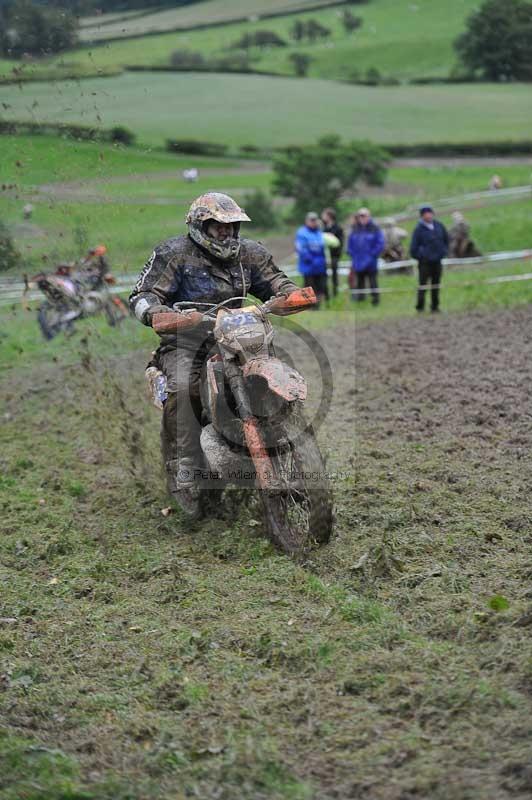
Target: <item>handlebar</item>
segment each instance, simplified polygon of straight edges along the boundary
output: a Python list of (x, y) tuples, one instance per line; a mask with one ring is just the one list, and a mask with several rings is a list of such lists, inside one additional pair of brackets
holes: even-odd
[[(236, 297), (215, 305), (203, 303), (178, 303), (174, 305), (175, 311), (157, 313), (152, 316), (152, 327), (158, 334), (169, 333), (177, 333), (197, 327), (201, 323), (213, 322), (217, 312), (229, 302), (236, 300), (247, 300), (248, 298)], [(270, 313), (275, 315), (284, 316), (297, 313), (313, 305), (317, 302), (314, 291), (310, 286), (294, 291), (288, 295), (284, 295), (273, 297), (261, 306), (255, 305), (252, 309), (263, 315)], [(209, 306), (208, 311), (202, 312), (197, 310), (197, 306)], [(230, 312), (241, 312), (242, 308), (237, 309), (226, 309)], [(187, 310), (186, 306), (193, 306)]]

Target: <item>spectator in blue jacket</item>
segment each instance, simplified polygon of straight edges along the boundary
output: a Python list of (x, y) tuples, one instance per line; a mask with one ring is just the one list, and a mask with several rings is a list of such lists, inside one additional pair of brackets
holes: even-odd
[[(420, 209), (420, 220), (416, 227), (411, 241), (410, 252), (411, 256), (418, 261), (419, 281), (419, 286), (426, 286), (430, 281), (431, 287), (431, 312), (439, 312), (439, 287), (442, 275), (442, 259), (448, 255), (449, 239), (447, 231), (443, 224), (436, 220), (433, 209), (430, 205), (423, 205)], [(425, 305), (425, 289), (418, 288), (416, 310), (420, 312), (424, 311)]]
[(352, 260), (352, 266), (348, 281), (352, 291), (352, 299), (360, 301), (365, 300), (366, 295), (364, 291), (367, 280), (370, 286), (373, 305), (378, 305), (379, 298), (377, 278), (378, 266), (378, 259), (385, 246), (385, 238), (381, 230), (371, 217), (369, 209), (361, 208), (356, 215), (354, 224), (348, 240), (347, 250)]
[(328, 296), (327, 285), (327, 266), (325, 248), (325, 241), (321, 230), (318, 214), (310, 211), (306, 216), (304, 225), (299, 228), (296, 235), (295, 245), (298, 256), (298, 270), (303, 275), (304, 285), (314, 289), (318, 302), (314, 309), (318, 306), (320, 301)]

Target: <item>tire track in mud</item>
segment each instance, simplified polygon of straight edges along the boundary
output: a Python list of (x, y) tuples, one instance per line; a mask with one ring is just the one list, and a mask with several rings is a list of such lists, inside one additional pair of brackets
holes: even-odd
[(467, 437), (488, 441), (497, 435), (508, 436), (511, 440), (522, 436), (532, 445), (532, 408), (530, 396), (532, 385), (532, 308), (525, 307), (493, 313), (472, 313), (468, 315), (436, 316), (407, 319), (392, 323), (358, 328), (356, 352), (357, 396), (357, 419), (359, 431), (371, 431), (373, 435), (404, 436), (407, 440), (442, 439), (449, 437)]

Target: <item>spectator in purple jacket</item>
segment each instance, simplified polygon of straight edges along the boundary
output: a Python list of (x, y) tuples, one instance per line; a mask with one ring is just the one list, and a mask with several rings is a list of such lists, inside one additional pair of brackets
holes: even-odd
[(372, 219), (369, 209), (361, 208), (356, 215), (354, 224), (348, 240), (347, 250), (352, 260), (352, 265), (349, 277), (349, 284), (352, 291), (352, 300), (364, 301), (366, 296), (364, 291), (367, 281), (371, 290), (372, 304), (376, 306), (379, 302), (379, 296), (377, 279), (378, 259), (385, 246), (385, 238), (381, 230)]

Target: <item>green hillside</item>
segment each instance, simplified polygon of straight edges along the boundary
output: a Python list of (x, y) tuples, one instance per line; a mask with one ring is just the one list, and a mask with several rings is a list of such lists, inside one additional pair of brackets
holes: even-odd
[(384, 143), (491, 140), (528, 138), (532, 125), (532, 110), (529, 86), (521, 84), (507, 85), (495, 84), (423, 87), (408, 86), (371, 88), (316, 80), (216, 74), (129, 73), (114, 78), (5, 86), (2, 92), (7, 118), (78, 122), (108, 127), (118, 124), (128, 125), (145, 143), (161, 145), (167, 137), (189, 137), (221, 141), (234, 146), (248, 144), (264, 147), (310, 142), (320, 135), (334, 131), (349, 139), (367, 138)]
[[(422, 4), (413, 4), (405, 0), (373, 0), (366, 5), (354, 6), (356, 13), (364, 19), (363, 27), (355, 34), (346, 34), (341, 22), (341, 6), (266, 20), (249, 22), (180, 33), (168, 33), (81, 47), (60, 57), (25, 66), (26, 70), (34, 71), (54, 65), (62, 64), (71, 69), (81, 66), (85, 71), (132, 65), (168, 65), (174, 50), (193, 50), (211, 58), (225, 57), (235, 53), (234, 45), (244, 33), (259, 30), (275, 30), (289, 45), (279, 48), (251, 48), (248, 52), (253, 69), (291, 75), (294, 69), (289, 59), (292, 52), (307, 52), (312, 58), (309, 73), (311, 77), (348, 80), (358, 73), (362, 75), (370, 68), (378, 69), (384, 76), (402, 80), (431, 76), (438, 77), (447, 76), (455, 64), (453, 41), (464, 28), (465, 19), (477, 5), (476, 0), (449, 0), (445, 5), (435, 0), (424, 0)], [(174, 28), (179, 15), (183, 25), (215, 22), (222, 14), (242, 16), (241, 5), (232, 2), (210, 1), (157, 14), (100, 26), (100, 35), (138, 34), (152, 30), (152, 19), (170, 19)], [(311, 45), (307, 43), (297, 44), (289, 37), (295, 19), (304, 20), (314, 18), (332, 31), (331, 36), (323, 42)], [(265, 4), (264, 0), (255, 0), (256, 9), (274, 11), (291, 3), (302, 7), (305, 0), (279, 0), (274, 4)], [(14, 62), (0, 62), (0, 72), (8, 73)], [(90, 28), (82, 28), (82, 36), (90, 38), (88, 32)]]
[(293, 10), (299, 10), (318, 5), (337, 4), (339, 0), (248, 0), (245, 6), (238, 0), (209, 0), (186, 6), (163, 10), (152, 13), (142, 14), (137, 11), (129, 14), (111, 14), (88, 18), (85, 24), (81, 24), (80, 39), (87, 41), (141, 35), (147, 32), (172, 30), (207, 24), (216, 24), (234, 19), (240, 19), (247, 16), (251, 19), (263, 14), (271, 14)]

